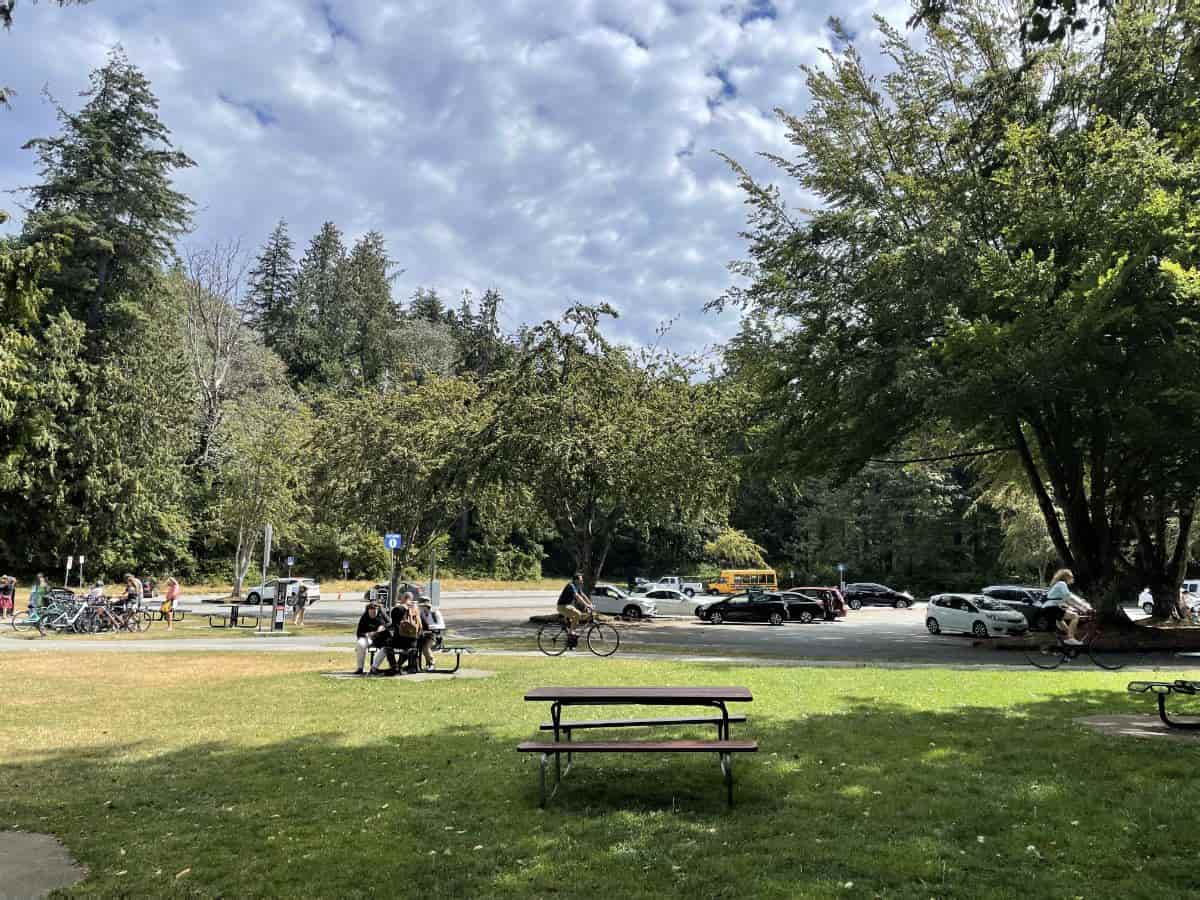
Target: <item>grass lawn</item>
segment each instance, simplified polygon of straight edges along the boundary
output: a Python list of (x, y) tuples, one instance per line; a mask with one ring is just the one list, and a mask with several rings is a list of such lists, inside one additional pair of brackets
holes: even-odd
[[(531, 897), (1076, 897), (1167, 898), (1192, 894), (1200, 839), (1200, 746), (1097, 736), (1071, 720), (1095, 712), (1150, 712), (1147, 700), (1127, 697), (1122, 673), (774, 668), (682, 664), (663, 661), (474, 657), (467, 664), (496, 671), (495, 678), (467, 681), (331, 680), (318, 673), (351, 667), (350, 654), (5, 654), (0, 655), (2, 775), (0, 827), (56, 833), (90, 872), (77, 896)], [(536, 760), (517, 756), (515, 744), (533, 735), (547, 710), (520, 698), (530, 686), (567, 683), (744, 684), (755, 692), (748, 725), (733, 734), (758, 738), (761, 753), (737, 759), (737, 809), (726, 811), (718, 766), (708, 757), (589, 757), (581, 760), (548, 811), (536, 808)]]

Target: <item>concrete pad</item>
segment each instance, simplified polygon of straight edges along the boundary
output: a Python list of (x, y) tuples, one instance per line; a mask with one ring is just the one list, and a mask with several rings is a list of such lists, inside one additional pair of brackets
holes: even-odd
[(1167, 727), (1156, 715), (1099, 715), (1076, 719), (1075, 721), (1105, 735), (1171, 740), (1193, 744), (1200, 743), (1200, 730), (1184, 730)]
[(361, 680), (373, 682), (392, 682), (443, 681), (457, 679), (480, 679), (492, 677), (497, 673), (492, 671), (464, 668), (459, 668), (455, 673), (444, 672), (441, 674), (425, 672), (388, 677), (373, 677), (365, 675), (357, 675), (352, 672), (327, 672), (321, 673), (323, 677), (341, 680)]
[(87, 876), (86, 869), (76, 863), (65, 847), (53, 835), (10, 831), (2, 831), (0, 835), (0, 900), (10, 900), (45, 897), (52, 891), (71, 886)]

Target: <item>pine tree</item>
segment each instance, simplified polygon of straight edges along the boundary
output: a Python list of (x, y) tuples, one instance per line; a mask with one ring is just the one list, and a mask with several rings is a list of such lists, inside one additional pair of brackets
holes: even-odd
[(87, 323), (89, 346), (94, 349), (137, 310), (123, 307), (156, 277), (162, 264), (172, 256), (174, 239), (188, 230), (192, 202), (170, 185), (173, 171), (195, 165), (185, 154), (172, 148), (168, 130), (157, 116), (157, 101), (145, 76), (116, 48), (103, 67), (92, 73), (87, 103), (77, 114), (58, 107), (61, 135), (31, 140), (24, 147), (38, 153), (42, 182), (28, 189), (34, 203), (23, 234), (30, 245), (64, 236), (71, 241), (71, 252), (63, 257), (61, 269), (44, 280), (53, 293), (50, 311), (65, 310)]
[(436, 289), (419, 287), (415, 292), (410, 303), (408, 313), (409, 317), (439, 324), (450, 324), (452, 313), (447, 310)]
[(295, 328), (297, 267), (292, 255), (293, 245), (285, 220), (281, 218), (264, 245), (254, 267), (249, 274), (249, 300), (252, 323), (262, 335), (265, 345), (274, 348), (287, 343)]
[(342, 282), (354, 326), (344, 363), (347, 368), (344, 374), (348, 381), (367, 386), (377, 385), (384, 380), (392, 364), (396, 349), (395, 341), (399, 320), (399, 311), (392, 299), (391, 289), (393, 262), (388, 258), (383, 236), (373, 230), (357, 242), (345, 263)]
[(287, 365), (290, 376), (296, 384), (314, 387), (327, 387), (338, 383), (337, 373), (344, 358), (344, 337), (347, 315), (343, 286), (345, 248), (340, 231), (334, 223), (326, 221), (312, 239), (299, 265), (296, 290), (297, 299), (294, 331), (290, 342), (276, 348)]

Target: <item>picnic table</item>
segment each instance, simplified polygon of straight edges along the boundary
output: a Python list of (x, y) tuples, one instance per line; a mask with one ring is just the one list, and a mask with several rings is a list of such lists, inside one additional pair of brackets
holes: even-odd
[[(519, 745), (518, 752), (541, 753), (539, 776), (540, 805), (544, 807), (549, 799), (546, 792), (546, 770), (550, 756), (554, 756), (556, 779), (552, 797), (569, 771), (576, 753), (622, 752), (643, 753), (717, 753), (726, 782), (728, 805), (733, 806), (732, 754), (758, 751), (757, 742), (750, 740), (732, 740), (730, 727), (733, 722), (746, 722), (746, 715), (730, 715), (727, 703), (752, 702), (751, 692), (746, 687), (728, 686), (721, 687), (621, 686), (617, 687), (543, 687), (529, 691), (524, 698), (527, 702), (549, 702), (551, 721), (540, 726), (540, 730), (553, 732), (554, 743), (528, 741)], [(716, 725), (716, 740), (660, 740), (575, 742), (571, 739), (573, 731), (583, 729), (698, 725)], [(590, 719), (563, 721), (562, 710), (567, 707), (602, 706), (621, 705), (684, 707), (705, 707), (717, 710), (719, 714), (623, 719)], [(567, 754), (567, 770), (561, 768), (561, 755)]]
[(1153, 693), (1156, 697), (1159, 717), (1164, 724), (1171, 728), (1190, 730), (1200, 730), (1200, 720), (1182, 721), (1178, 719), (1171, 719), (1167, 711), (1166, 700), (1169, 695), (1197, 696), (1200, 692), (1200, 682), (1180, 679), (1172, 682), (1156, 682), (1138, 681), (1130, 682), (1127, 686), (1127, 690), (1132, 693)]

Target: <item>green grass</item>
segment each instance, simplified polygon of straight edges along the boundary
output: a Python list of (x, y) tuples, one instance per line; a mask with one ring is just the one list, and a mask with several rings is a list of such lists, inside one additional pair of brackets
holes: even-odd
[[(1122, 673), (773, 668), (681, 664), (664, 661), (473, 657), (467, 664), (498, 672), (486, 681), (325, 680), (320, 671), (350, 668), (350, 654), (0, 655), (0, 680), (10, 691), (0, 709), (0, 747), (5, 747), (0, 827), (52, 832), (89, 868), (89, 878), (67, 894), (82, 896), (527, 897), (973, 897), (1180, 897), (1193, 892), (1200, 839), (1200, 781), (1194, 773), (1200, 746), (1103, 737), (1074, 724), (1073, 717), (1098, 712), (1150, 712), (1147, 700), (1126, 696)], [(737, 809), (726, 811), (718, 766), (708, 757), (592, 757), (581, 760), (548, 811), (536, 808), (536, 760), (517, 755), (514, 744), (533, 735), (547, 710), (520, 698), (531, 685), (570, 684), (744, 684), (755, 692), (748, 725), (733, 734), (758, 738), (761, 751), (737, 761)]]

